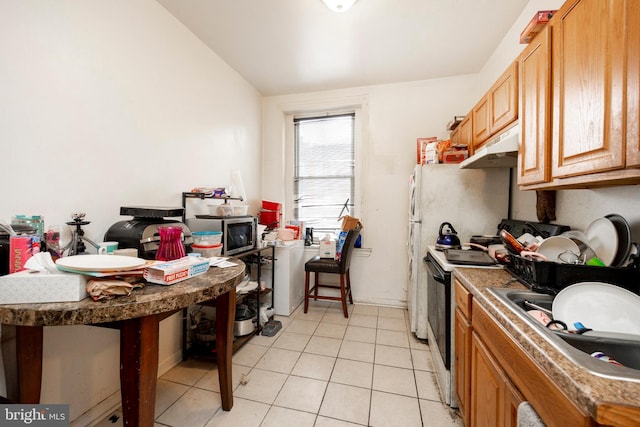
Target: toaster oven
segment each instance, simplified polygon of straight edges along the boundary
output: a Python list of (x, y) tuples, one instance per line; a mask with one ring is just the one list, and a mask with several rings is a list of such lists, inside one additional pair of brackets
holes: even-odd
[(134, 248), (138, 250), (138, 257), (145, 259), (154, 259), (159, 246), (160, 240), (158, 229), (159, 226), (176, 226), (182, 228), (182, 241), (185, 246), (185, 251), (188, 253), (192, 251), (191, 247), (193, 243), (191, 232), (187, 225), (179, 221), (168, 219), (164, 219), (163, 216), (181, 216), (183, 211), (182, 208), (127, 207), (121, 207), (120, 215), (133, 215), (134, 219), (117, 222), (110, 227), (105, 234), (104, 241), (117, 241), (119, 249), (130, 248)]

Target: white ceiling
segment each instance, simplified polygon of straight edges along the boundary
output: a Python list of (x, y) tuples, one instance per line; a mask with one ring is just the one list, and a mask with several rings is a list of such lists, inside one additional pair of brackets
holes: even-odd
[(479, 72), (482, 67), (524, 8), (529, 0), (360, 0), (346, 13), (333, 13), (319, 0), (156, 0), (162, 5), (265, 96), (420, 80)]

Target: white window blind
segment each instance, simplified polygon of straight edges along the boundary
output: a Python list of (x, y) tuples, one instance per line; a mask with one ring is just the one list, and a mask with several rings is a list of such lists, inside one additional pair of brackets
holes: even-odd
[(348, 213), (355, 216), (353, 212), (354, 200), (355, 158), (354, 127), (355, 113), (316, 117), (294, 118), (295, 142), (294, 203), (294, 216), (305, 222), (305, 227), (311, 227), (321, 232), (333, 232), (339, 225), (337, 220), (340, 216)]

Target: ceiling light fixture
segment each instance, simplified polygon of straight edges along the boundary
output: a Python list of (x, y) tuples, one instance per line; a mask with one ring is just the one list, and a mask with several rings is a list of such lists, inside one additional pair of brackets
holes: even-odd
[(357, 0), (322, 0), (325, 5), (331, 10), (335, 12), (344, 12), (351, 8), (355, 4)]

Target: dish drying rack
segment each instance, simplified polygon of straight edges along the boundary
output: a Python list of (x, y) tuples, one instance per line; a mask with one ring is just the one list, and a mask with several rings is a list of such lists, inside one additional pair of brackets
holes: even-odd
[(548, 261), (534, 260), (511, 253), (506, 269), (520, 280), (528, 287), (534, 291), (555, 295), (561, 290), (570, 285), (581, 282), (600, 282), (609, 283), (624, 288), (640, 296), (640, 270), (635, 259), (632, 265), (625, 267), (605, 267), (574, 264), (565, 264)]

